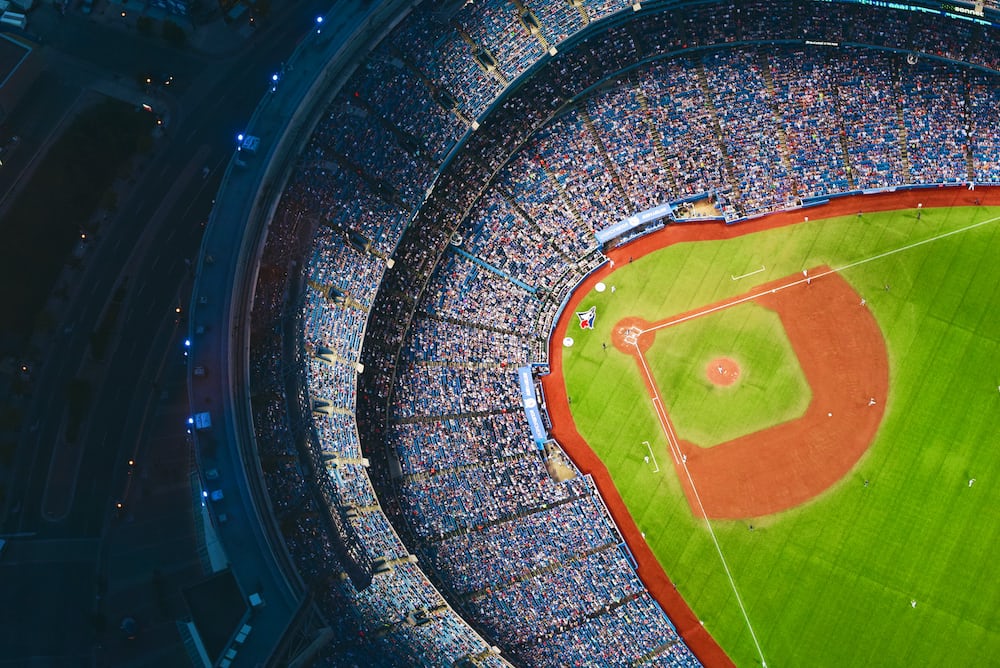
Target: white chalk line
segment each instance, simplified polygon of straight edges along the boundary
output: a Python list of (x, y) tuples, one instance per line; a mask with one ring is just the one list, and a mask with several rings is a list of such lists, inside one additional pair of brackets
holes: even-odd
[[(675, 463), (681, 467), (690, 484), (694, 497), (703, 516), (708, 530), (753, 641), (758, 652), (762, 665), (766, 666), (764, 655), (732, 573), (710, 521), (697, 488), (679, 446), (679, 441), (670, 423), (656, 384), (643, 354), (637, 342), (631, 343), (635, 348), (648, 383), (652, 390), (652, 403)], [(810, 276), (773, 288), (770, 292), (775, 292), (796, 286), (813, 279), (839, 272), (902, 252), (992, 223), (1000, 221), (1000, 217), (996, 217), (947, 232)], [(649, 332), (654, 331), (755, 299), (767, 292), (762, 292), (749, 295), (662, 323), (641, 331), (640, 335)]]
[(683, 469), (691, 488), (725, 572), (760, 658), (762, 666), (767, 666), (763, 652), (732, 573), (710, 521), (692, 476), (686, 464), (686, 459), (679, 446), (679, 441), (669, 421), (656, 384), (643, 354), (639, 347), (635, 345), (636, 353), (641, 364), (648, 383), (652, 390), (652, 402), (672, 456), (676, 464)]
[[(843, 271), (936, 241), (983, 226), (1000, 221), (1000, 216), (998, 216), (946, 232), (856, 261), (809, 276), (798, 279), (787, 284), (776, 286), (769, 291), (772, 293), (787, 289), (818, 278)], [(640, 332), (640, 336), (648, 332), (653, 332), (699, 317), (732, 307), (755, 299), (767, 293), (766, 291), (747, 295), (717, 305), (654, 325), (647, 329)]]
[(655, 467), (653, 473), (658, 473), (660, 470), (655, 455), (652, 450), (651, 445), (649, 441), (643, 441), (644, 444), (646, 444), (649, 452), (649, 454), (652, 458)]
[(756, 270), (749, 272), (739, 276), (731, 275), (731, 280), (736, 281), (765, 271), (766, 269), (765, 265), (762, 264), (760, 268)]

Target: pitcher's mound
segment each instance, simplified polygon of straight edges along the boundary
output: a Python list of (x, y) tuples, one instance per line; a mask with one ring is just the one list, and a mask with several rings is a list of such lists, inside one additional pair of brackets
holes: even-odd
[(715, 385), (724, 386), (728, 386), (734, 384), (738, 379), (740, 375), (740, 368), (737, 362), (731, 359), (722, 357), (714, 359), (706, 366), (706, 374), (709, 381)]

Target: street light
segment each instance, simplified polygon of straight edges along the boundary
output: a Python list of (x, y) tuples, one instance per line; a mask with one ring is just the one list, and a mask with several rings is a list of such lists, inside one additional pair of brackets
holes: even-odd
[(316, 19), (316, 34), (320, 34), (323, 21), (323, 16), (317, 16)]

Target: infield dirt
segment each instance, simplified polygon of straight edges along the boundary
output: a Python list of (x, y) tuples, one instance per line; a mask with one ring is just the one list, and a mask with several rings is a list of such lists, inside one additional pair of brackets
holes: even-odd
[[(668, 613), (681, 635), (703, 663), (710, 666), (734, 665), (707, 631), (667, 577), (629, 512), (613, 482), (605, 465), (577, 432), (570, 412), (562, 369), (563, 351), (559, 343), (566, 334), (573, 318), (573, 310), (598, 281), (606, 280), (613, 270), (605, 265), (586, 278), (566, 305), (561, 320), (555, 324), (550, 340), (549, 363), (552, 373), (543, 379), (547, 408), (553, 423), (552, 435), (561, 444), (580, 470), (593, 476), (610, 512), (637, 561), (639, 577)], [(801, 223), (807, 214), (814, 222), (831, 217), (858, 214), (860, 219), (865, 213), (911, 208), (920, 203), (927, 207), (990, 205), (1000, 203), (1000, 188), (982, 188), (972, 191), (957, 187), (843, 198), (813, 209), (784, 212), (734, 226), (688, 223), (668, 227), (660, 232), (638, 239), (628, 245), (611, 250), (606, 254), (619, 266), (672, 244), (688, 241), (727, 239), (759, 231)], [(858, 392), (864, 408), (869, 408), (864, 392)], [(827, 413), (836, 413), (828, 408), (819, 417), (825, 417)], [(861, 307), (860, 300), (851, 305)]]

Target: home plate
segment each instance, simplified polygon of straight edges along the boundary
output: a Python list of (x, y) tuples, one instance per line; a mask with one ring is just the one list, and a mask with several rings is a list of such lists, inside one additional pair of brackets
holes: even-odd
[(828, 412), (828, 417), (832, 417), (832, 412)]

